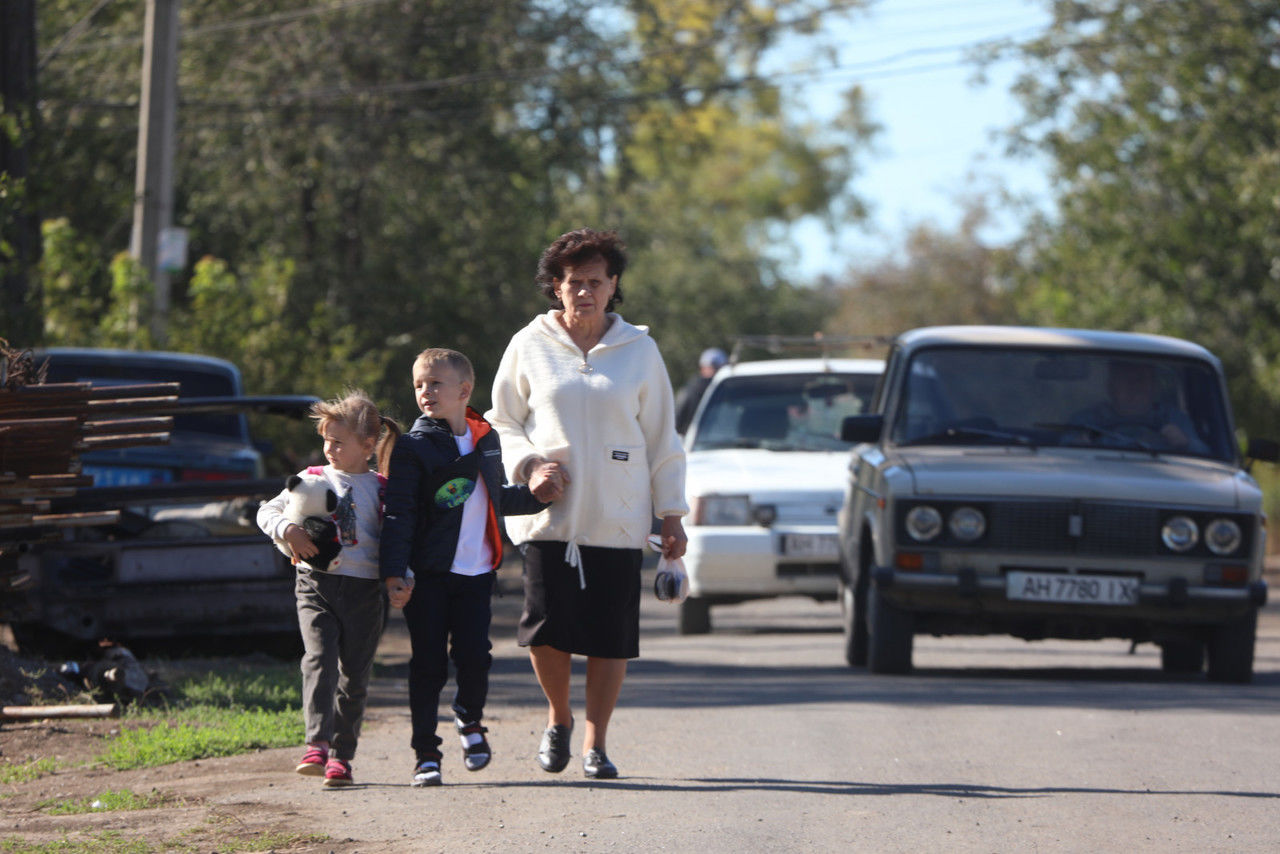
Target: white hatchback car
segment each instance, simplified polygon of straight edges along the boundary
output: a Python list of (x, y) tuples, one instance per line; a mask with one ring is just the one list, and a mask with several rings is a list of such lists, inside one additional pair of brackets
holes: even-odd
[(788, 595), (833, 599), (837, 592), (839, 557), (836, 523), (845, 484), (845, 465), (851, 444), (839, 438), (843, 419), (868, 412), (884, 363), (873, 359), (811, 358), (768, 360), (730, 364), (720, 369), (705, 393), (684, 441), (688, 457), (687, 490), (692, 511), (685, 524), (689, 540), (685, 562), (690, 582), (690, 595), (681, 605), (679, 628), (682, 634), (706, 633), (711, 627), (710, 606)]

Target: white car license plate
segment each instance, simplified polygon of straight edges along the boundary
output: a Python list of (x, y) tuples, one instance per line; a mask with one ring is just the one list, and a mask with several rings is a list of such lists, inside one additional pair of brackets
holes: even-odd
[(788, 557), (819, 558), (838, 558), (838, 543), (836, 535), (820, 534), (793, 534), (783, 534), (782, 545), (782, 553)]
[(1046, 602), (1117, 605), (1134, 605), (1138, 603), (1139, 579), (1114, 576), (1084, 576), (1050, 573), (1016, 572), (1008, 572), (1006, 584), (1007, 597), (1011, 600)]

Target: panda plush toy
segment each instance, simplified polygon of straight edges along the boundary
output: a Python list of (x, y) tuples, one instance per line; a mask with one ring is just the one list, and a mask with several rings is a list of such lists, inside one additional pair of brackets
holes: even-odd
[[(302, 528), (317, 546), (318, 554), (301, 561), (316, 570), (333, 572), (341, 563), (341, 544), (336, 525), (331, 515), (337, 507), (338, 497), (324, 476), (311, 474), (291, 475), (286, 481), (287, 501), (283, 513), (286, 519)], [(292, 557), (292, 552), (286, 542), (276, 539), (276, 546), (287, 556)]]

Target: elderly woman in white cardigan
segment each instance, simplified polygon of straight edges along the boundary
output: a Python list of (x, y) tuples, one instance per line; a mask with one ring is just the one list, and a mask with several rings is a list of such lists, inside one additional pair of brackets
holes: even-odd
[(537, 756), (541, 768), (559, 773), (568, 765), (574, 720), (570, 706), (571, 656), (587, 656), (585, 727), (582, 746), (584, 774), (592, 778), (616, 778), (618, 770), (606, 754), (606, 732), (625, 677), (628, 659), (638, 657), (640, 569), (643, 550), (655, 516), (661, 519), (661, 549), (669, 559), (683, 556), (687, 542), (681, 519), (689, 510), (684, 496), (685, 459), (674, 421), (674, 396), (662, 358), (646, 327), (633, 326), (612, 310), (622, 299), (620, 279), (626, 264), (625, 248), (616, 233), (581, 229), (562, 235), (542, 253), (536, 281), (554, 306), (515, 334), (505, 351), (492, 390), (493, 408), (485, 415), (499, 433), (510, 479), (521, 484), (540, 468), (550, 476), (538, 498), (555, 502), (539, 514), (508, 519), (508, 533), (524, 554), (525, 605), (516, 637), (529, 650), (533, 668), (548, 702), (548, 724)]

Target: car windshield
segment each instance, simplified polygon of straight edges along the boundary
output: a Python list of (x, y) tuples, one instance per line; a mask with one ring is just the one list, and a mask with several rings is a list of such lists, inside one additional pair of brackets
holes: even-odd
[(925, 349), (913, 356), (905, 389), (896, 406), (890, 435), (896, 444), (947, 444), (1102, 447), (1160, 454), (1180, 454), (1234, 460), (1234, 442), (1218, 374), (1210, 364), (1199, 360), (1146, 354), (1001, 348), (946, 347)]
[(701, 412), (694, 436), (692, 451), (732, 448), (762, 448), (774, 451), (837, 451), (849, 448), (850, 444), (840, 439), (841, 423), (845, 417), (864, 413), (868, 410), (878, 374), (807, 373), (729, 377), (715, 387)]
[[(95, 386), (148, 384), (179, 382), (181, 397), (212, 397), (235, 396), (237, 392), (233, 377), (229, 374), (197, 370), (178, 364), (167, 365), (72, 358), (53, 354), (48, 361), (47, 383), (88, 382)], [(249, 441), (245, 418), (237, 413), (201, 413), (175, 416), (173, 433), (196, 433), (227, 438), (243, 443)]]

